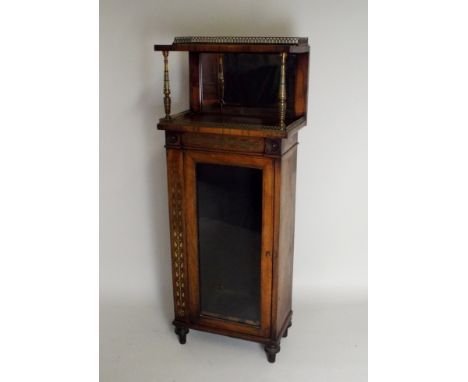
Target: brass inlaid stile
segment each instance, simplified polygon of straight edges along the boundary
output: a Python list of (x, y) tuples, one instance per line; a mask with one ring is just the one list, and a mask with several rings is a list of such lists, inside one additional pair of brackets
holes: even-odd
[(182, 188), (181, 184), (178, 180), (174, 179), (171, 189), (172, 197), (172, 238), (173, 258), (175, 290), (176, 314), (182, 317), (185, 315), (185, 281), (184, 252), (185, 254), (183, 231), (183, 219), (182, 215), (183, 211), (182, 204)]

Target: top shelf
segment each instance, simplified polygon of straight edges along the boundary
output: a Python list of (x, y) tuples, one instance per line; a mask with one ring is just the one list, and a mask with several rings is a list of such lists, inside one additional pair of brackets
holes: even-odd
[(186, 36), (182, 37), (176, 37), (172, 45), (154, 45), (154, 51), (179, 51), (202, 52), (235, 53), (305, 53), (309, 51), (308, 39), (303, 37), (252, 37), (230, 36)]

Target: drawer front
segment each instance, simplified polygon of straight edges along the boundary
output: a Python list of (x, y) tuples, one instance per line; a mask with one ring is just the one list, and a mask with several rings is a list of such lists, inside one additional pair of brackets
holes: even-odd
[(263, 153), (265, 148), (265, 143), (263, 138), (251, 137), (240, 137), (223, 135), (213, 134), (186, 133), (182, 135), (182, 147), (193, 148), (208, 149), (237, 152)]

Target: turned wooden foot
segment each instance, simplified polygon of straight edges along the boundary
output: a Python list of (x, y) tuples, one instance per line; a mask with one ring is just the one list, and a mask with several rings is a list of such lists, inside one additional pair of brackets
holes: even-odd
[(280, 347), (279, 343), (270, 343), (264, 346), (266, 347), (264, 348), (267, 355), (267, 358), (270, 363), (274, 363), (276, 359), (276, 354), (280, 351)]
[(284, 333), (283, 334), (283, 338), (286, 338), (288, 335), (288, 329), (292, 326), (292, 322), (289, 322), (289, 323)]
[(175, 329), (175, 333), (177, 334), (179, 341), (180, 344), (185, 344), (186, 342), (186, 337), (189, 331), (189, 329), (185, 327), (176, 327)]

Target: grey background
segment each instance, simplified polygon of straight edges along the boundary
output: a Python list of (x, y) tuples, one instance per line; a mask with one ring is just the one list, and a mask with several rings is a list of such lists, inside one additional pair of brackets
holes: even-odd
[[(367, 379), (367, 4), (365, 0), (273, 1), (163, 1), (159, 0), (121, 1), (100, 0), (100, 227), (101, 381), (249, 380), (272, 381), (287, 379), (297, 381), (362, 381)], [(309, 109), (308, 126), (300, 132), (297, 180), (293, 324), (274, 365), (268, 364), (262, 349), (257, 344), (191, 331), (186, 346), (179, 345), (171, 327), (172, 301), (165, 159), (163, 134), (155, 129), (157, 118), (163, 115), (162, 86), (162, 55), (153, 51), (153, 43), (171, 43), (174, 35), (277, 35), (309, 37), (310, 50)], [(186, 53), (170, 53), (169, 61), (173, 113), (188, 108), (188, 59)]]

